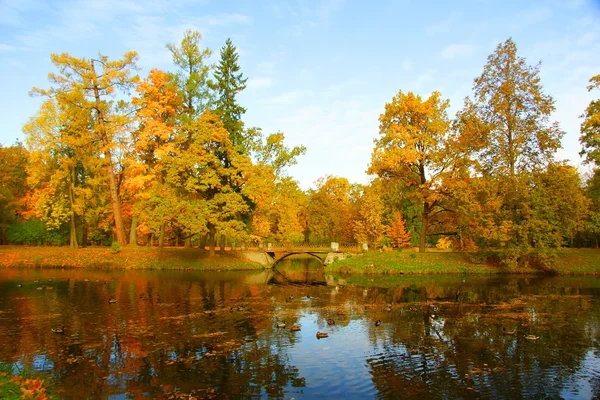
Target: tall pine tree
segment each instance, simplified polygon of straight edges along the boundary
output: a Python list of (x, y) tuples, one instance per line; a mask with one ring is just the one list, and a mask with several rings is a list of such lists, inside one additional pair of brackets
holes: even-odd
[(248, 146), (244, 146), (245, 142), (244, 133), (244, 125), (241, 119), (242, 115), (246, 112), (246, 109), (237, 103), (236, 97), (238, 93), (245, 89), (247, 80), (240, 71), (240, 67), (238, 63), (239, 56), (236, 48), (228, 37), (225, 45), (220, 49), (221, 58), (216, 68), (214, 75), (215, 80), (213, 89), (216, 91), (215, 111), (219, 114), (224, 127), (229, 133), (231, 142), (238, 148), (240, 152), (247, 153)]

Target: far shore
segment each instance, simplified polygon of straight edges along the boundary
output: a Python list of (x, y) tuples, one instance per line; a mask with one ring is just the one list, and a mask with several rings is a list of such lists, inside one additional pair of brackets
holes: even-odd
[(0, 246), (0, 268), (42, 268), (47, 267), (80, 268), (170, 270), (204, 270), (208, 271), (257, 270), (265, 268), (258, 263), (241, 258), (230, 252), (221, 255), (217, 253), (214, 257), (210, 257), (208, 252), (195, 248), (170, 247), (160, 248), (151, 248), (140, 246), (129, 246), (122, 248), (116, 253), (112, 251), (110, 247), (91, 247), (75, 249), (68, 247), (34, 246)]
[[(66, 247), (32, 246), (0, 246), (0, 268), (57, 268), (121, 269), (224, 271), (262, 270), (265, 266), (244, 258), (242, 253), (229, 251), (210, 257), (207, 251), (194, 248), (171, 247), (159, 248), (127, 246), (115, 253), (108, 247), (93, 247), (74, 249)], [(424, 253), (394, 250), (385, 252), (373, 251), (362, 254), (350, 254), (348, 258), (336, 261), (325, 268), (329, 272), (353, 275), (403, 275), (460, 274), (545, 274), (568, 275), (600, 275), (600, 249), (562, 249), (557, 252), (557, 262), (551, 270), (541, 270), (529, 267), (509, 269), (496, 265), (476, 262), (474, 253), (432, 251)]]

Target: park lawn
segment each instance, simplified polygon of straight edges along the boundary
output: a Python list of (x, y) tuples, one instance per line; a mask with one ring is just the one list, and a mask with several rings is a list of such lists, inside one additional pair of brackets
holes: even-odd
[(198, 249), (170, 248), (124, 247), (117, 253), (113, 253), (109, 247), (93, 247), (74, 249), (67, 247), (17, 246), (0, 246), (0, 267), (60, 267), (83, 268), (136, 269), (199, 270), (253, 270), (264, 269), (262, 265), (236, 256), (230, 253), (209, 257), (207, 253)]
[(328, 271), (340, 273), (357, 274), (457, 274), (521, 274), (554, 273), (562, 275), (595, 275), (600, 274), (600, 250), (590, 249), (561, 249), (557, 254), (556, 264), (551, 271), (542, 271), (530, 267), (524, 268), (510, 269), (495, 265), (473, 262), (471, 253), (429, 251), (424, 253), (418, 253), (411, 250), (381, 252), (373, 251), (336, 261), (327, 267)]
[(600, 275), (600, 249), (562, 249), (558, 253), (555, 269), (559, 274), (570, 275), (578, 275), (582, 274), (587, 275)]

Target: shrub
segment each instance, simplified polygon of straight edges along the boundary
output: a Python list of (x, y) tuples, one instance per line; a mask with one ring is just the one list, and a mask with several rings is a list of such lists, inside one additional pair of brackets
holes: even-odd
[(121, 247), (118, 242), (113, 242), (111, 246), (111, 252), (112, 254), (116, 254), (120, 252), (121, 248)]
[(39, 220), (32, 219), (21, 223), (11, 225), (8, 230), (8, 239), (12, 244), (25, 245), (55, 245), (59, 246), (67, 243), (68, 233), (68, 228), (62, 227), (57, 230), (48, 231), (44, 222)]

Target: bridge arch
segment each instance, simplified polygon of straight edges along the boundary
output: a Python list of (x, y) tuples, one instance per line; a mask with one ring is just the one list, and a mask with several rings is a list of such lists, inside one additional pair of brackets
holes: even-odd
[(314, 252), (306, 251), (300, 251), (296, 252), (292, 252), (288, 253), (277, 259), (273, 261), (272, 268), (273, 268), (279, 263), (285, 259), (293, 255), (306, 254), (307, 254), (317, 259), (321, 262), (322, 266), (324, 263), (324, 259), (315, 253)]

